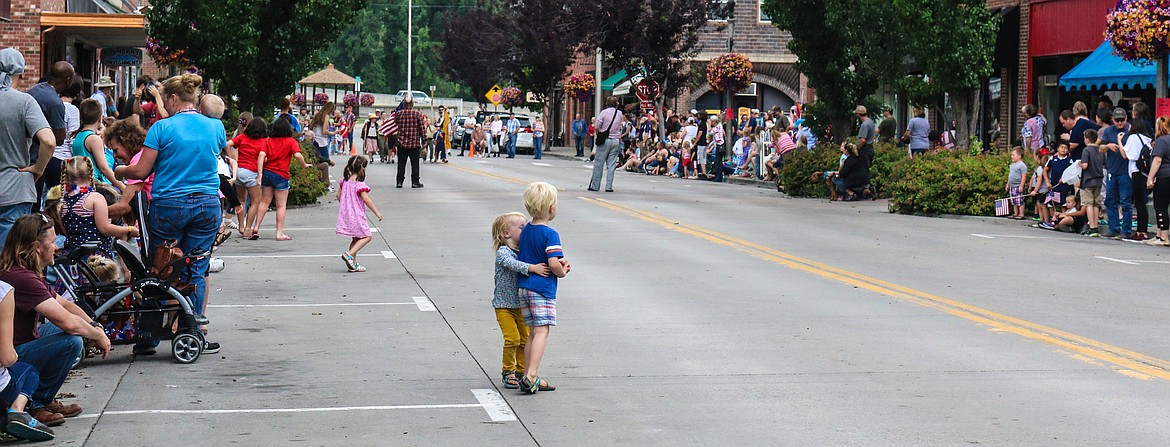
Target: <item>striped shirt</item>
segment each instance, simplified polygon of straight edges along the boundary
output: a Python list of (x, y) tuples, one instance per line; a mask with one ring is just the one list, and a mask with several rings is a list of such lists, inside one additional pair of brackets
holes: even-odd
[(507, 123), (506, 128), (508, 133), (514, 133), (518, 132), (520, 125), (520, 121), (512, 117)]

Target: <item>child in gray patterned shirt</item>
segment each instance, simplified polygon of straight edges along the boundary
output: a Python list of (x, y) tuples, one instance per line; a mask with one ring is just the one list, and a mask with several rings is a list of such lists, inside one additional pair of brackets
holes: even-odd
[(517, 251), (520, 234), (527, 221), (523, 213), (511, 212), (496, 217), (492, 225), (493, 244), (496, 250), (494, 279), (495, 285), (492, 302), (504, 340), (502, 370), (502, 378), (505, 388), (514, 389), (519, 387), (518, 374), (524, 372), (524, 355), (525, 345), (529, 335), (520, 310), (521, 304), (518, 296), (517, 275), (522, 274), (527, 275), (531, 273), (547, 277), (551, 271), (546, 264), (529, 264), (517, 260)]

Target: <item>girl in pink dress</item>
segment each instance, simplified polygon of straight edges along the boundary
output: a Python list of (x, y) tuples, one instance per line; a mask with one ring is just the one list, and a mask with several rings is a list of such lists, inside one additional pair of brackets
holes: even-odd
[(358, 263), (355, 258), (360, 250), (371, 240), (371, 234), (366, 215), (367, 206), (373, 212), (380, 222), (383, 217), (369, 197), (370, 188), (364, 183), (365, 175), (365, 168), (369, 162), (363, 155), (356, 155), (350, 157), (344, 171), (344, 179), (337, 190), (337, 199), (339, 203), (339, 213), (336, 228), (336, 234), (352, 238), (348, 250), (342, 254), (342, 258), (350, 272), (363, 272), (367, 269)]

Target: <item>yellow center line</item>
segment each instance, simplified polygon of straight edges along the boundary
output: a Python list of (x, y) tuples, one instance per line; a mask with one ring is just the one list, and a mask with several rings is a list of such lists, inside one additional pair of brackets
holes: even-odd
[[(987, 326), (996, 331), (1007, 332), (1052, 345), (1071, 352), (1069, 356), (1082, 360), (1086, 357), (1115, 365), (1120, 373), (1136, 378), (1155, 377), (1170, 381), (1170, 361), (1151, 356), (1061, 330), (995, 312), (947, 298), (800, 257), (713, 230), (672, 220), (647, 211), (622, 205), (606, 200), (581, 196), (581, 200), (719, 245), (725, 246), (760, 259), (936, 310)], [(466, 172), (518, 184), (526, 184), (530, 182), (514, 178), (451, 165), (450, 167)]]
[(1170, 361), (1150, 356), (1064, 331), (1002, 314), (932, 294), (796, 256), (748, 241), (708, 229), (675, 221), (646, 211), (621, 205), (602, 199), (579, 197), (584, 201), (649, 222), (661, 225), (666, 228), (720, 245), (726, 246), (749, 255), (795, 269), (937, 310), (988, 326), (998, 331), (1007, 332), (1053, 345), (1081, 355), (1154, 377), (1170, 380)]

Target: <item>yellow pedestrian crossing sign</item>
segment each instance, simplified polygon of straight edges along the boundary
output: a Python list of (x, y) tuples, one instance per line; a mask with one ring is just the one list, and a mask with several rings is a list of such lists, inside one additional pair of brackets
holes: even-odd
[(502, 88), (497, 84), (492, 87), (484, 96), (494, 105), (499, 105), (502, 101)]

